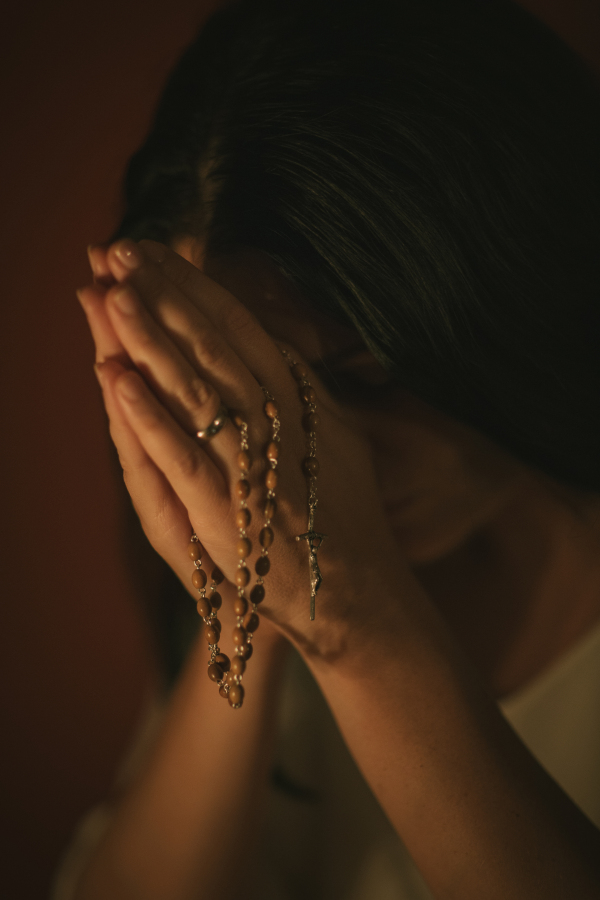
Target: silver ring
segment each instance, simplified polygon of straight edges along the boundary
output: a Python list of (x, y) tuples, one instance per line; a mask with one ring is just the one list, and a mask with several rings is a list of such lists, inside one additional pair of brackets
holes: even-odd
[(220, 406), (215, 417), (211, 423), (204, 429), (197, 431), (195, 437), (201, 441), (207, 442), (217, 434), (221, 430), (229, 416), (229, 412), (226, 406), (221, 402)]

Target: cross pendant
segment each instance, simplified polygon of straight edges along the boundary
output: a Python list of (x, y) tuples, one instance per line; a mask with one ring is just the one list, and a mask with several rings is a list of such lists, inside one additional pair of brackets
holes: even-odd
[(322, 582), (322, 576), (319, 568), (317, 554), (323, 541), (328, 535), (314, 531), (314, 507), (310, 507), (308, 529), (306, 533), (296, 536), (296, 541), (306, 540), (309, 548), (309, 557), (311, 589), (310, 620), (314, 622), (315, 616), (315, 608), (316, 594)]

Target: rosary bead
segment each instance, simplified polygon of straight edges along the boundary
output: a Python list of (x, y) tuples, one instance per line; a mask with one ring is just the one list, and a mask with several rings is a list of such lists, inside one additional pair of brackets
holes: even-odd
[(268, 556), (261, 556), (256, 560), (255, 567), (256, 574), (262, 577), (268, 573), (270, 569), (270, 561)]
[(233, 631), (233, 641), (236, 647), (242, 645), (246, 644), (247, 640), (247, 635), (246, 631), (243, 627), (237, 626)]
[(231, 670), (235, 676), (240, 677), (242, 676), (246, 668), (246, 661), (241, 657), (235, 655), (231, 663)]
[(315, 432), (320, 422), (320, 418), (318, 414), (314, 412), (311, 412), (304, 416), (302, 420), (303, 427), (306, 432)]
[(217, 630), (220, 636), (222, 628), (222, 624), (220, 620), (218, 618), (214, 617), (211, 621), (211, 623)]
[(237, 683), (237, 678), (235, 674), (231, 671), (225, 675), (224, 679), (225, 683), (231, 687), (233, 685)]
[(237, 482), (235, 490), (237, 496), (241, 499), (245, 499), (249, 496), (250, 492), (250, 485), (248, 481), (244, 479), (242, 479)]
[(277, 460), (279, 456), (279, 447), (277, 442), (273, 441), (268, 444), (266, 451), (266, 455), (267, 459), (272, 460)]
[(276, 471), (270, 468), (265, 475), (265, 483), (266, 487), (270, 490), (274, 490), (277, 485), (278, 477)]
[(306, 475), (311, 477), (317, 476), (320, 468), (318, 460), (314, 457), (306, 457), (303, 462), (303, 468)]
[(241, 685), (237, 684), (230, 687), (228, 697), (229, 702), (231, 706), (235, 706), (237, 707), (242, 705), (244, 697), (244, 689)]
[(209, 616), (212, 610), (211, 605), (209, 601), (206, 597), (201, 597), (197, 602), (197, 610), (199, 615), (203, 618)]
[(214, 583), (218, 585), (223, 582), (225, 576), (218, 567), (215, 567), (211, 574), (211, 578)]
[(278, 408), (275, 402), (271, 400), (269, 400), (265, 403), (264, 410), (268, 418), (273, 419), (277, 417), (279, 413)]
[(256, 584), (252, 589), (250, 594), (250, 598), (252, 602), (256, 605), (260, 604), (264, 600), (265, 594), (265, 587), (261, 584)]
[(261, 529), (259, 537), (259, 541), (262, 547), (266, 549), (272, 545), (274, 538), (274, 532), (269, 526), (265, 526)]
[(252, 634), (258, 629), (259, 625), (259, 616), (255, 613), (250, 613), (244, 621), (244, 626), (248, 632)]
[(192, 575), (192, 582), (193, 586), (197, 589), (201, 589), (205, 587), (207, 582), (207, 576), (204, 570), (200, 569), (195, 569)]
[(269, 519), (273, 518), (277, 510), (277, 506), (276, 502), (274, 498), (267, 498), (264, 505), (263, 511), (265, 518)]
[(221, 685), (219, 689), (219, 693), (221, 697), (226, 698), (228, 697), (228, 692), (225, 686)]
[(237, 616), (242, 616), (246, 614), (248, 607), (248, 603), (245, 597), (238, 595), (235, 600), (233, 605), (234, 611)]
[(245, 508), (242, 508), (237, 511), (235, 521), (238, 528), (244, 529), (248, 527), (250, 523), (251, 519), (251, 514), (249, 509)]
[(247, 538), (243, 537), (238, 540), (237, 546), (237, 550), (238, 556), (242, 559), (244, 559), (251, 555), (252, 549), (252, 542)]
[(226, 654), (220, 653), (216, 655), (214, 662), (225, 672), (229, 671), (231, 663), (229, 658)]
[(238, 467), (243, 473), (248, 473), (250, 469), (251, 463), (251, 459), (249, 453), (246, 451), (241, 451), (238, 453), (237, 460)]
[(191, 559), (195, 561), (201, 558), (202, 551), (202, 547), (199, 541), (191, 541), (189, 545), (189, 555)]
[(215, 592), (208, 598), (213, 610), (217, 611), (221, 608), (222, 602), (222, 598), (221, 593)]
[(208, 668), (208, 676), (212, 681), (216, 682), (220, 682), (223, 677), (223, 670), (217, 663), (212, 663)]
[(308, 371), (306, 367), (301, 363), (296, 363), (291, 369), (291, 373), (296, 380), (301, 381), (308, 376)]
[(303, 401), (308, 404), (314, 404), (316, 401), (316, 393), (314, 389), (311, 385), (306, 385), (302, 387), (300, 394)]
[(218, 643), (219, 635), (219, 630), (213, 626), (215, 625), (208, 625), (204, 624), (202, 630), (204, 636), (208, 643), (208, 644), (213, 645)]
[(244, 565), (236, 570), (235, 578), (235, 582), (238, 587), (245, 587), (248, 583), (250, 579), (250, 572)]
[(237, 655), (241, 656), (246, 662), (252, 656), (253, 650), (253, 646), (250, 642), (242, 645), (238, 646), (237, 651)]

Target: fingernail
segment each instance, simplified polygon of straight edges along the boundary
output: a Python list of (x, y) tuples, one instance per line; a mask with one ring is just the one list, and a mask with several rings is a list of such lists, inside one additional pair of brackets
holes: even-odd
[(97, 262), (94, 258), (93, 253), (97, 245), (93, 244), (89, 244), (87, 248), (87, 253), (90, 266), (94, 275), (98, 275), (99, 273)]
[(135, 400), (140, 399), (143, 395), (143, 391), (139, 379), (136, 375), (130, 373), (125, 375), (118, 381), (117, 386), (120, 393), (128, 400)]
[(99, 382), (101, 387), (103, 386), (103, 374), (102, 369), (103, 363), (96, 363), (94, 366), (94, 371), (97, 378)]
[(132, 315), (137, 311), (138, 305), (131, 289), (127, 286), (121, 287), (112, 293), (112, 300), (121, 312), (127, 315)]
[(135, 243), (125, 238), (115, 245), (115, 253), (124, 266), (130, 270), (134, 270), (140, 267), (143, 262), (143, 257), (141, 252)]

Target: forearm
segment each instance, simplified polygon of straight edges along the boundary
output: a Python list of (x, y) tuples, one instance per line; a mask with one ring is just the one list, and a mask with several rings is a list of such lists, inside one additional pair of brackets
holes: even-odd
[(350, 750), (379, 801), (433, 891), (436, 900), (492, 900), (509, 898), (566, 900), (575, 896), (580, 900), (600, 896), (600, 836), (595, 828), (537, 763), (501, 715), (455, 647), (441, 619), (418, 585), (407, 576), (396, 599), (378, 589), (376, 600), (365, 601), (359, 616), (349, 608), (344, 622), (337, 616), (328, 623), (326, 608), (313, 636), (313, 645), (297, 642), (327, 699)]
[(278, 642), (259, 647), (244, 678), (247, 694), (243, 708), (233, 711), (206, 676), (207, 647), (203, 641), (196, 646), (172, 700), (164, 726), (152, 756), (140, 776), (119, 803), (109, 829), (79, 883), (74, 900), (198, 900), (218, 894), (225, 899), (236, 895), (237, 881), (253, 849), (246, 835), (255, 833), (270, 763), (279, 675), (285, 656), (285, 646)]

